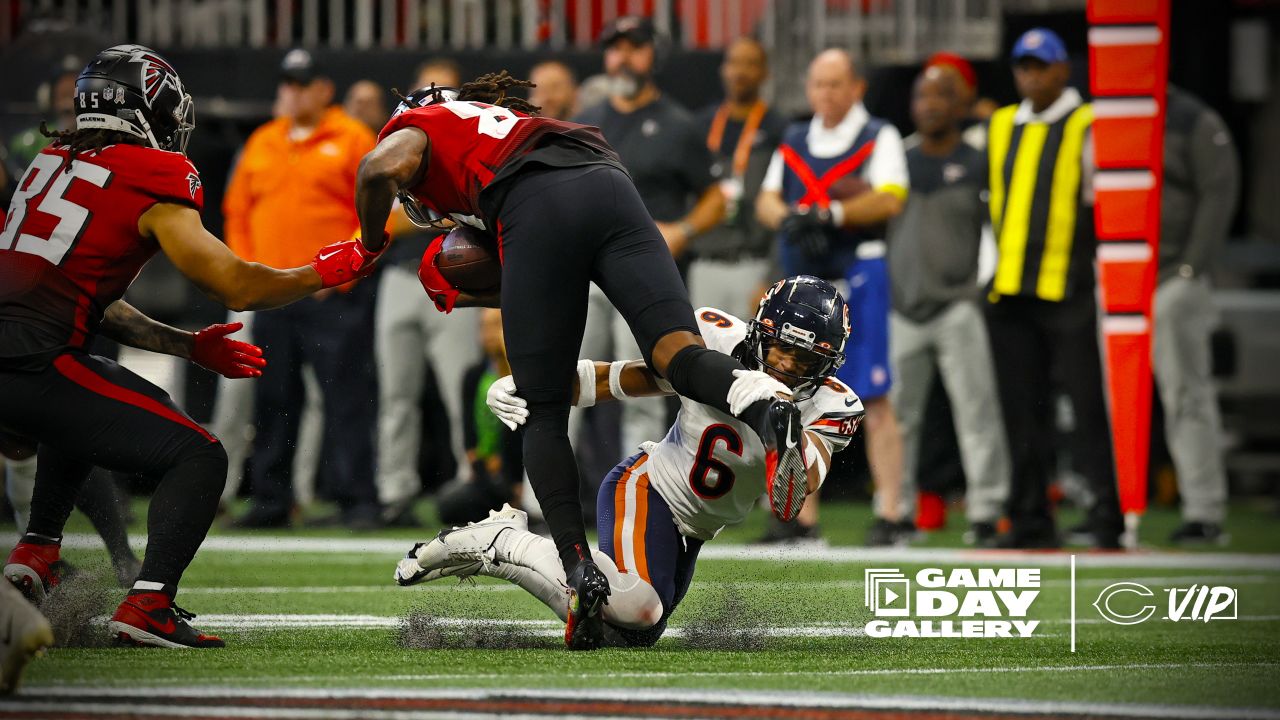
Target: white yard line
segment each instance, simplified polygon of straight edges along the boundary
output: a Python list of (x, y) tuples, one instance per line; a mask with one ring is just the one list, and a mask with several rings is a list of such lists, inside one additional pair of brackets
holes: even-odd
[[(1052, 551), (1010, 551), (943, 548), (921, 548), (793, 547), (785, 548), (709, 543), (700, 551), (700, 560), (758, 560), (788, 562), (806, 561), (844, 563), (965, 564), (977, 566), (1008, 565), (1046, 567), (1068, 567), (1070, 553), (1076, 552), (1080, 569), (1105, 568), (1145, 568), (1280, 571), (1280, 555), (1229, 553), (1184, 553), (1164, 551), (1108, 552)], [(413, 544), (408, 540), (316, 538), (288, 536), (212, 536), (204, 542), (200, 552), (289, 553), (354, 553), (394, 557), (402, 554)], [(102, 542), (92, 534), (70, 534), (64, 538), (64, 548), (99, 548)], [(146, 536), (133, 536), (130, 543), (137, 548), (145, 548)]]
[[(440, 700), (506, 702), (514, 701), (659, 703), (692, 706), (764, 707), (773, 706), (830, 710), (939, 711), (950, 712), (1095, 715), (1142, 718), (1196, 718), (1228, 720), (1277, 720), (1280, 711), (1264, 708), (1237, 708), (1185, 705), (1052, 701), (934, 696), (733, 690), (661, 689), (548, 689), (420, 688), (419, 682), (442, 679), (503, 679), (545, 676), (498, 673), (483, 675), (403, 675), (363, 676), (361, 681), (412, 682), (392, 689), (362, 688), (151, 687), (147, 688), (56, 686), (27, 687), (22, 694), (41, 699), (37, 702), (23, 702), (22, 697), (0, 702), (0, 710), (43, 710), (45, 706), (64, 712), (106, 713), (131, 711), (141, 714), (211, 714), (232, 717), (258, 716), (276, 718), (349, 717), (392, 718), (408, 715), (364, 707), (355, 714), (336, 708), (315, 709), (227, 707), (218, 705), (219, 700), (304, 701), (327, 700), (341, 701), (391, 699), (409, 701)], [(1128, 670), (1191, 670), (1276, 667), (1275, 663), (1169, 663), (1132, 665), (1090, 665), (1058, 667), (900, 669), (780, 673), (605, 673), (565, 677), (621, 678), (812, 675), (936, 675), (1049, 672), (1112, 672)], [(77, 698), (119, 698), (120, 705), (76, 702)], [(175, 705), (165, 705), (166, 698), (173, 698)], [(273, 681), (299, 680), (285, 677)], [(453, 712), (466, 713), (465, 706)]]
[[(223, 614), (210, 613), (198, 615), (200, 626), (218, 630), (246, 630), (300, 628), (343, 629), (395, 629), (401, 627), (403, 619), (399, 616), (352, 614)], [(818, 622), (804, 624), (743, 628), (742, 633), (777, 638), (820, 638), (855, 637), (864, 635), (864, 627), (861, 623)], [(498, 628), (518, 627), (535, 636), (558, 636), (563, 633), (563, 623), (549, 619), (514, 619), (483, 617), (437, 617), (432, 621), (443, 626), (463, 628), (478, 625), (488, 625)], [(1280, 615), (1247, 615), (1238, 617), (1235, 622), (1280, 622)], [(1070, 621), (1066, 618), (1032, 618), (1044, 625), (1060, 625)], [(682, 626), (672, 626), (665, 632), (667, 637), (683, 637), (685, 632)], [(1106, 621), (1099, 618), (1078, 619), (1077, 624), (1104, 625)], [(1054, 633), (1036, 632), (1035, 638), (1057, 637)], [(106, 624), (106, 615), (93, 619), (100, 624)]]
[[(517, 592), (522, 590), (518, 586), (505, 583), (481, 583), (466, 585), (456, 582), (428, 583), (402, 589), (390, 582), (382, 585), (316, 586), (252, 586), (196, 587), (183, 586), (182, 595), (230, 595), (253, 594), (332, 594), (443, 591)], [(801, 587), (817, 589), (837, 589), (860, 590), (865, 586), (862, 580), (799, 580), (788, 578), (784, 580), (697, 580), (698, 587), (710, 586), (736, 588), (777, 588), (784, 583), (788, 588)], [(1236, 585), (1272, 583), (1280, 579), (1274, 576), (1262, 575), (1227, 575), (1203, 574), (1199, 575), (1125, 577), (1129, 581), (1152, 586), (1184, 585), (1194, 583), (1220, 583)], [(1113, 584), (1117, 580), (1112, 577), (1078, 580), (1076, 585), (1101, 587)], [(1068, 587), (1068, 579), (1050, 579), (1041, 581), (1041, 587)]]

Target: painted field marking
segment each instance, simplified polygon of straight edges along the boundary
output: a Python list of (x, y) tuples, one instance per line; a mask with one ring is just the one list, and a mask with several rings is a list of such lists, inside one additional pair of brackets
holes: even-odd
[[(424, 688), (417, 687), (371, 688), (150, 687), (70, 686), (47, 685), (26, 688), (23, 694), (34, 699), (26, 702), (22, 695), (0, 702), (0, 711), (32, 712), (48, 707), (63, 711), (118, 715), (131, 710), (144, 715), (175, 709), (167, 714), (208, 715), (211, 708), (219, 711), (214, 716), (245, 717), (243, 710), (257, 700), (253, 715), (274, 718), (313, 718), (319, 702), (329, 701), (332, 705), (319, 711), (326, 717), (391, 717), (377, 706), (378, 701), (396, 701), (396, 709), (430, 708), (439, 713), (441, 701), (456, 701), (459, 705), (447, 709), (460, 713), (502, 702), (518, 712), (504, 713), (504, 717), (519, 717), (518, 709), (530, 710), (525, 702), (568, 703), (588, 713), (592, 703), (661, 704), (709, 710), (776, 707), (833, 710), (875, 710), (891, 712), (957, 712), (1164, 718), (1214, 718), (1224, 720), (1277, 720), (1280, 711), (1266, 708), (1028, 700), (999, 698), (734, 690), (704, 690), (677, 688), (574, 689)], [(874, 670), (841, 672), (845, 675), (917, 674), (922, 675), (1004, 672), (1108, 672), (1132, 669), (1165, 670), (1276, 667), (1275, 663), (1171, 663), (1136, 665), (1098, 665), (1051, 668), (997, 668)], [(457, 678), (443, 675), (389, 675), (361, 677), (362, 681), (378, 680), (399, 682)], [(610, 673), (585, 677), (653, 677), (658, 673)], [(460, 679), (504, 679), (527, 676), (495, 673)], [(360, 714), (347, 714), (352, 701), (369, 700), (369, 706), (353, 711)], [(735, 676), (774, 676), (801, 673), (726, 673)], [(667, 673), (672, 677), (707, 676), (713, 673)], [(305, 705), (297, 708), (287, 707), (290, 701)], [(119, 705), (102, 701), (119, 700)], [(51, 704), (50, 697), (62, 700)]]
[[(941, 548), (864, 548), (858, 547), (782, 548), (709, 543), (699, 552), (701, 560), (747, 560), (801, 562), (857, 563), (876, 562), (930, 565), (949, 564), (1056, 567), (1068, 567), (1070, 555), (1065, 551), (1032, 551)], [(1158, 551), (1134, 551), (1130, 552), (1099, 552), (1080, 555), (1080, 566), (1087, 568), (1125, 568), (1206, 569), (1280, 571), (1280, 554), (1208, 553)], [(201, 552), (284, 553), (348, 553), (400, 557), (411, 543), (406, 540), (314, 538), (267, 536), (215, 536), (207, 538), (201, 547)], [(101, 548), (101, 541), (92, 534), (71, 534), (64, 537), (63, 548)], [(139, 549), (145, 549), (146, 536), (133, 536), (130, 544)]]
[[(376, 630), (401, 628), (404, 620), (401, 616), (357, 614), (223, 614), (210, 613), (199, 615), (199, 624), (204, 627), (222, 630), (292, 629), (325, 629)], [(818, 622), (798, 625), (782, 625), (742, 628), (741, 632), (775, 638), (831, 638), (864, 636), (864, 625), (858, 623)], [(536, 636), (560, 636), (563, 632), (563, 623), (553, 619), (518, 619), (483, 617), (434, 617), (432, 622), (448, 627), (465, 628), (480, 625), (490, 625), (496, 628), (519, 627)], [(1280, 615), (1239, 616), (1238, 622), (1280, 622)], [(669, 627), (664, 636), (682, 638), (686, 632), (681, 625)], [(1056, 625), (1070, 623), (1068, 618), (1040, 618), (1041, 625)], [(1080, 625), (1101, 625), (1107, 622), (1100, 618), (1076, 619)], [(109, 617), (102, 615), (90, 621), (104, 626)], [(1050, 633), (1036, 633), (1037, 638), (1058, 637)]]
[[(185, 595), (195, 594), (206, 595), (274, 594), (300, 593), (305, 594), (391, 593), (438, 592), (445, 591), (478, 592), (524, 592), (518, 586), (502, 582), (481, 582), (474, 585), (455, 582), (433, 582), (402, 588), (389, 581), (383, 585), (316, 586), (226, 586), (203, 587), (183, 585), (181, 592)], [(783, 582), (789, 587), (861, 590), (865, 583), (861, 580), (797, 580), (789, 577), (784, 579), (744, 581), (738, 580), (697, 580), (694, 587), (776, 588)], [(1208, 582), (1242, 584), (1280, 583), (1280, 577), (1265, 575), (1231, 575), (1199, 574), (1175, 576), (1125, 576), (1128, 581), (1151, 585), (1167, 585)], [(1115, 583), (1115, 577), (1081, 579), (1076, 581), (1077, 586), (1105, 586)], [(1049, 579), (1041, 581), (1041, 587), (1065, 587), (1070, 585), (1070, 579)]]

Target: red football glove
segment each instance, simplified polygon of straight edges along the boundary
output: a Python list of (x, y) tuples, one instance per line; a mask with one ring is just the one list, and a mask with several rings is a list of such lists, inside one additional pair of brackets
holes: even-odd
[(436, 265), (436, 259), (442, 248), (446, 234), (441, 234), (436, 237), (428, 247), (423, 256), (418, 272), (418, 276), (424, 289), (439, 311), (447, 314), (451, 312), (460, 293), (443, 277)]
[(261, 369), (267, 365), (261, 349), (255, 345), (231, 339), (226, 336), (243, 329), (243, 323), (238, 322), (229, 324), (216, 324), (195, 332), (190, 361), (230, 379), (258, 377), (262, 375)]
[[(320, 249), (310, 264), (321, 276), (323, 288), (327, 288), (342, 285), (370, 274), (374, 268), (374, 263), (383, 250), (376, 252), (369, 251), (359, 239), (355, 239), (331, 244)], [(384, 243), (381, 249), (387, 248), (387, 234), (384, 232)]]

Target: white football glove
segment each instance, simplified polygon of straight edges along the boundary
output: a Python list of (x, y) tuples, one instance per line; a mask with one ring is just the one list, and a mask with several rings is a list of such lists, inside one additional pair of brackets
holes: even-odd
[(514, 432), (519, 426), (524, 424), (529, 414), (526, 401), (516, 395), (516, 388), (513, 377), (509, 375), (499, 379), (492, 384), (486, 394), (486, 404), (493, 414), (510, 429)]
[(736, 370), (732, 374), (738, 379), (732, 384), (727, 397), (731, 413), (736, 416), (756, 401), (776, 398), (778, 393), (790, 396), (790, 388), (762, 371)]

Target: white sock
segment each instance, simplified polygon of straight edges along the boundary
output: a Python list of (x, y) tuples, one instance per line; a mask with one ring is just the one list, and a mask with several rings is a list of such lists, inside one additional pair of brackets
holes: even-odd
[(561, 572), (558, 579), (547, 577), (532, 569), (509, 562), (503, 562), (480, 569), (480, 574), (505, 580), (515, 584), (528, 592), (550, 608), (563, 621), (567, 621), (567, 607), (568, 599), (563, 572)]
[(37, 467), (37, 460), (34, 456), (25, 460), (5, 460), (5, 477), (6, 493), (10, 503), (14, 510), (15, 520), (19, 536), (25, 532), (29, 520), (31, 503)]
[[(549, 607), (564, 621), (567, 615), (566, 577), (554, 541), (526, 531), (506, 530), (495, 541), (499, 563), (496, 567), (482, 570), (482, 574), (507, 580), (516, 584), (532, 594)], [(619, 572), (612, 558), (597, 550), (592, 550), (593, 559), (609, 581), (611, 593), (604, 609), (604, 618), (612, 624), (631, 629), (646, 629), (657, 623), (663, 612), (662, 603), (653, 587), (636, 574)]]

